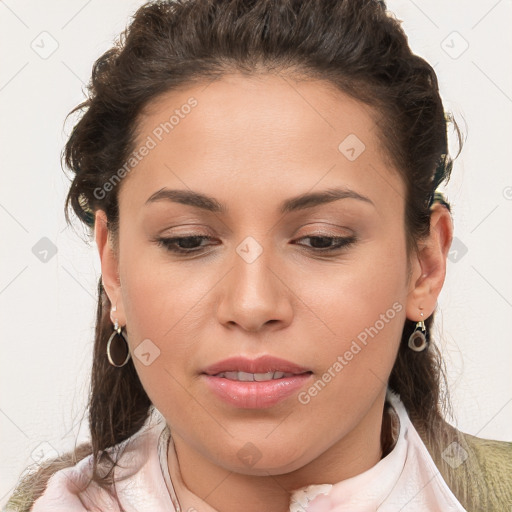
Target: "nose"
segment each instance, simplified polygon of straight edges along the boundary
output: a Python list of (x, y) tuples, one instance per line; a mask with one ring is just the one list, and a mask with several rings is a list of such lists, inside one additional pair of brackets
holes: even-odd
[(237, 326), (241, 329), (250, 332), (258, 332), (266, 330), (282, 329), (291, 323), (293, 315), (292, 299), (293, 293), (290, 288), (286, 278), (280, 271), (275, 259), (271, 256), (270, 251), (265, 250), (254, 259), (248, 258), (244, 252), (237, 253), (233, 259), (233, 266), (223, 280), (219, 291), (221, 295), (217, 312), (218, 321), (223, 325), (231, 329)]

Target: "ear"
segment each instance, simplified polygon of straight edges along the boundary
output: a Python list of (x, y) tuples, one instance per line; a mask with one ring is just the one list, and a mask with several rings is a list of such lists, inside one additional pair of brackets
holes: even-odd
[(98, 210), (95, 214), (94, 234), (99, 253), (101, 264), (101, 270), (103, 286), (107, 294), (112, 305), (116, 307), (116, 311), (111, 314), (112, 323), (116, 318), (122, 328), (126, 322), (122, 298), (118, 267), (118, 258), (113, 246), (111, 236), (107, 227), (107, 218), (106, 213), (102, 210)]
[[(411, 265), (411, 275), (409, 292), (406, 309), (407, 318), (416, 322), (428, 318), (434, 312), (438, 298), (445, 280), (447, 255), (453, 238), (453, 225), (450, 210), (441, 204), (436, 203), (431, 207), (430, 228), (430, 234), (426, 239), (419, 242), (418, 251), (412, 258)], [(423, 311), (424, 317), (420, 316)]]

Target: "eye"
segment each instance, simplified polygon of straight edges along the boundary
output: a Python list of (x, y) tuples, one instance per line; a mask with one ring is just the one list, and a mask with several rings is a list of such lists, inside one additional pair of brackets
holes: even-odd
[(298, 240), (303, 240), (308, 239), (311, 241), (311, 245), (305, 247), (315, 252), (329, 252), (338, 251), (351, 245), (356, 242), (356, 236), (344, 237), (335, 237), (324, 235), (311, 235), (299, 238)]
[(157, 238), (158, 245), (163, 247), (172, 252), (179, 254), (188, 254), (201, 251), (205, 246), (199, 244), (204, 240), (213, 240), (213, 237), (205, 236), (194, 235), (194, 236), (177, 237), (167, 238)]

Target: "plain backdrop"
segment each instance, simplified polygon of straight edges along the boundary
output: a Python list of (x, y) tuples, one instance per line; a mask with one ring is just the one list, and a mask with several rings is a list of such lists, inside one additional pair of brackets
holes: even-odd
[[(0, 2), (0, 113), (0, 220), (1, 232), (0, 317), (1, 349), (0, 390), (0, 504), (4, 504), (19, 475), (28, 464), (71, 448), (76, 441), (88, 438), (84, 408), (90, 369), (99, 264), (96, 246), (78, 224), (75, 230), (66, 227), (62, 209), (69, 182), (61, 168), (60, 154), (75, 118), (64, 124), (66, 114), (81, 101), (94, 61), (109, 47), (142, 1), (112, 0), (30, 1), (9, 0)], [(448, 368), (456, 425), (465, 432), (487, 438), (512, 441), (512, 341), (510, 333), (512, 316), (512, 174), (509, 167), (512, 159), (512, 69), (509, 56), (512, 50), (512, 2), (508, 0), (391, 0), (387, 6), (401, 19), (413, 50), (434, 65), (447, 111), (452, 112), (467, 137), (446, 192), (453, 207), (455, 238), (450, 254), (445, 285), (440, 297), (436, 329)]]

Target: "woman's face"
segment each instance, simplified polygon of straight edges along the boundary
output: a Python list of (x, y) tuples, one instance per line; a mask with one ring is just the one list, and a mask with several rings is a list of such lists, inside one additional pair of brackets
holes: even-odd
[[(135, 159), (119, 190), (120, 215), (118, 264), (119, 286), (110, 298), (117, 306), (116, 318), (125, 326), (134, 364), (147, 394), (166, 419), (173, 432), (177, 449), (203, 462), (244, 474), (285, 474), (321, 462), (327, 468), (330, 454), (343, 454), (347, 468), (358, 463), (370, 444), (378, 441), (386, 386), (398, 349), (410, 296), (404, 222), (404, 184), (383, 150), (373, 110), (320, 82), (299, 82), (274, 76), (246, 77), (231, 74), (218, 81), (168, 93), (155, 102), (140, 121)], [(165, 244), (161, 239), (185, 238)]]

